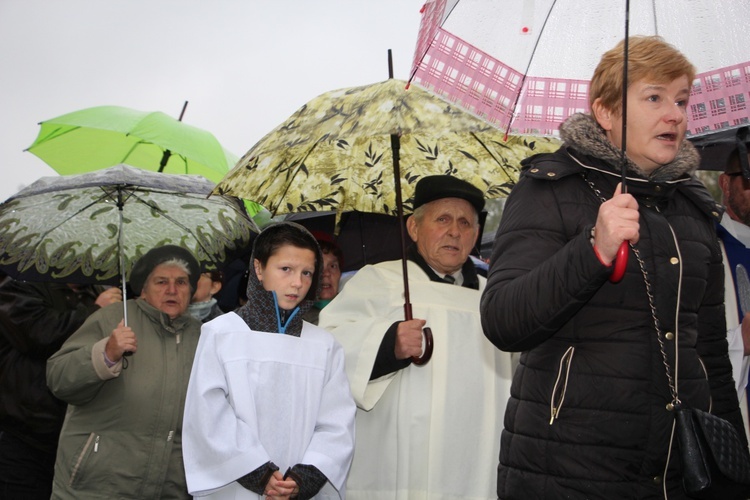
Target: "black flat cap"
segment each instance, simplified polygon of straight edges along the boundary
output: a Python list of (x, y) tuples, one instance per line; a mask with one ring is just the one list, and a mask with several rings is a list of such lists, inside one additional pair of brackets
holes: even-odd
[(476, 187), (468, 182), (453, 176), (445, 175), (435, 175), (424, 177), (418, 181), (415, 188), (414, 203), (413, 208), (416, 209), (425, 204), (439, 199), (448, 198), (459, 198), (468, 201), (474, 208), (478, 215), (483, 209), (485, 203), (483, 193)]
[(174, 245), (164, 245), (150, 250), (134, 264), (130, 274), (128, 282), (132, 290), (136, 296), (140, 295), (144, 284), (154, 268), (163, 263), (173, 259), (181, 260), (186, 262), (188, 266), (190, 284), (193, 292), (196, 290), (197, 284), (201, 274), (199, 264), (190, 251), (181, 247)]

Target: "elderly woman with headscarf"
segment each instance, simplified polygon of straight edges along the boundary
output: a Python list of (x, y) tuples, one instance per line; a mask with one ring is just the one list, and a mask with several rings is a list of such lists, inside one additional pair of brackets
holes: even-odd
[(200, 330), (200, 322), (186, 313), (200, 273), (199, 264), (190, 252), (180, 247), (166, 245), (151, 250), (135, 263), (130, 276), (130, 287), (139, 298), (127, 301), (127, 327), (123, 321), (123, 304), (113, 304), (94, 313), (87, 320), (47, 362), (47, 382), (53, 394), (69, 404), (59, 443), (52, 498), (80, 499), (93, 498), (137, 498), (188, 499), (182, 456), (181, 428), (185, 394)]
[(287, 222), (268, 227), (255, 239), (247, 289), (248, 302), (235, 312), (229, 313), (203, 325), (187, 395), (185, 410), (185, 466), (189, 491), (196, 496), (255, 499), (264, 495), (273, 498), (344, 498), (344, 484), (353, 456), (355, 407), (345, 373), (343, 349), (328, 332), (301, 319), (317, 298), (321, 284), (322, 253), (314, 237), (302, 226)]

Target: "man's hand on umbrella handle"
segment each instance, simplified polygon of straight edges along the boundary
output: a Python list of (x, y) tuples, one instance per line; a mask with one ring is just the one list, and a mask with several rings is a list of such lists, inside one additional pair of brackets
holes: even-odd
[(113, 303), (122, 302), (122, 292), (120, 288), (116, 287), (111, 287), (99, 294), (95, 302), (96, 305), (102, 308)]
[(414, 319), (400, 322), (397, 328), (395, 348), (394, 352), (396, 359), (406, 359), (415, 356), (417, 357), (422, 355), (422, 349), (423, 337), (422, 330), (427, 321), (420, 319)]
[(124, 326), (124, 320), (122, 320), (112, 332), (105, 347), (105, 353), (108, 359), (113, 362), (117, 362), (127, 353), (133, 353), (137, 351), (137, 339), (135, 334), (129, 326)]
[(594, 230), (594, 247), (603, 264), (608, 265), (614, 261), (623, 242), (637, 243), (639, 236), (639, 220), (638, 203), (632, 195), (627, 193), (621, 193), (621, 185), (618, 184), (613, 197), (605, 202), (600, 206)]

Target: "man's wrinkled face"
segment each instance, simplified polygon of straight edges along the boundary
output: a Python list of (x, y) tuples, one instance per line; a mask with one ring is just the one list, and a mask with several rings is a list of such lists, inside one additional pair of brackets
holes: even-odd
[(451, 274), (459, 270), (466, 261), (477, 240), (479, 232), (478, 216), (473, 207), (468, 201), (458, 198), (444, 198), (430, 202), (423, 206), (425, 210), (421, 220), (417, 221), (415, 216), (410, 217), (407, 222), (409, 236), (415, 241), (418, 251), (428, 264), (439, 273), (446, 274)]
[(154, 307), (165, 313), (173, 320), (186, 312), (192, 296), (188, 273), (179, 266), (160, 264), (154, 268), (143, 286), (141, 297)]

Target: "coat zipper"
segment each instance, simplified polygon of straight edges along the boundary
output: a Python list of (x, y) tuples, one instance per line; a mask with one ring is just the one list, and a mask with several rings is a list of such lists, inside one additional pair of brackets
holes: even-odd
[[(555, 419), (557, 419), (561, 410), (565, 396), (569, 377), (570, 368), (575, 349), (573, 346), (570, 346), (563, 355), (560, 361), (557, 378), (554, 385), (552, 395), (550, 402), (550, 412), (551, 416), (549, 425), (553, 424)], [(558, 388), (560, 389), (560, 395), (556, 402), (555, 398), (558, 392)], [(563, 376), (563, 368), (565, 372), (561, 387), (560, 387), (561, 379)]]
[(69, 482), (69, 486), (72, 486), (85, 456), (87, 452), (91, 445), (91, 441), (95, 439), (94, 453), (98, 451), (99, 436), (91, 432), (81, 452), (78, 457), (72, 470)]

